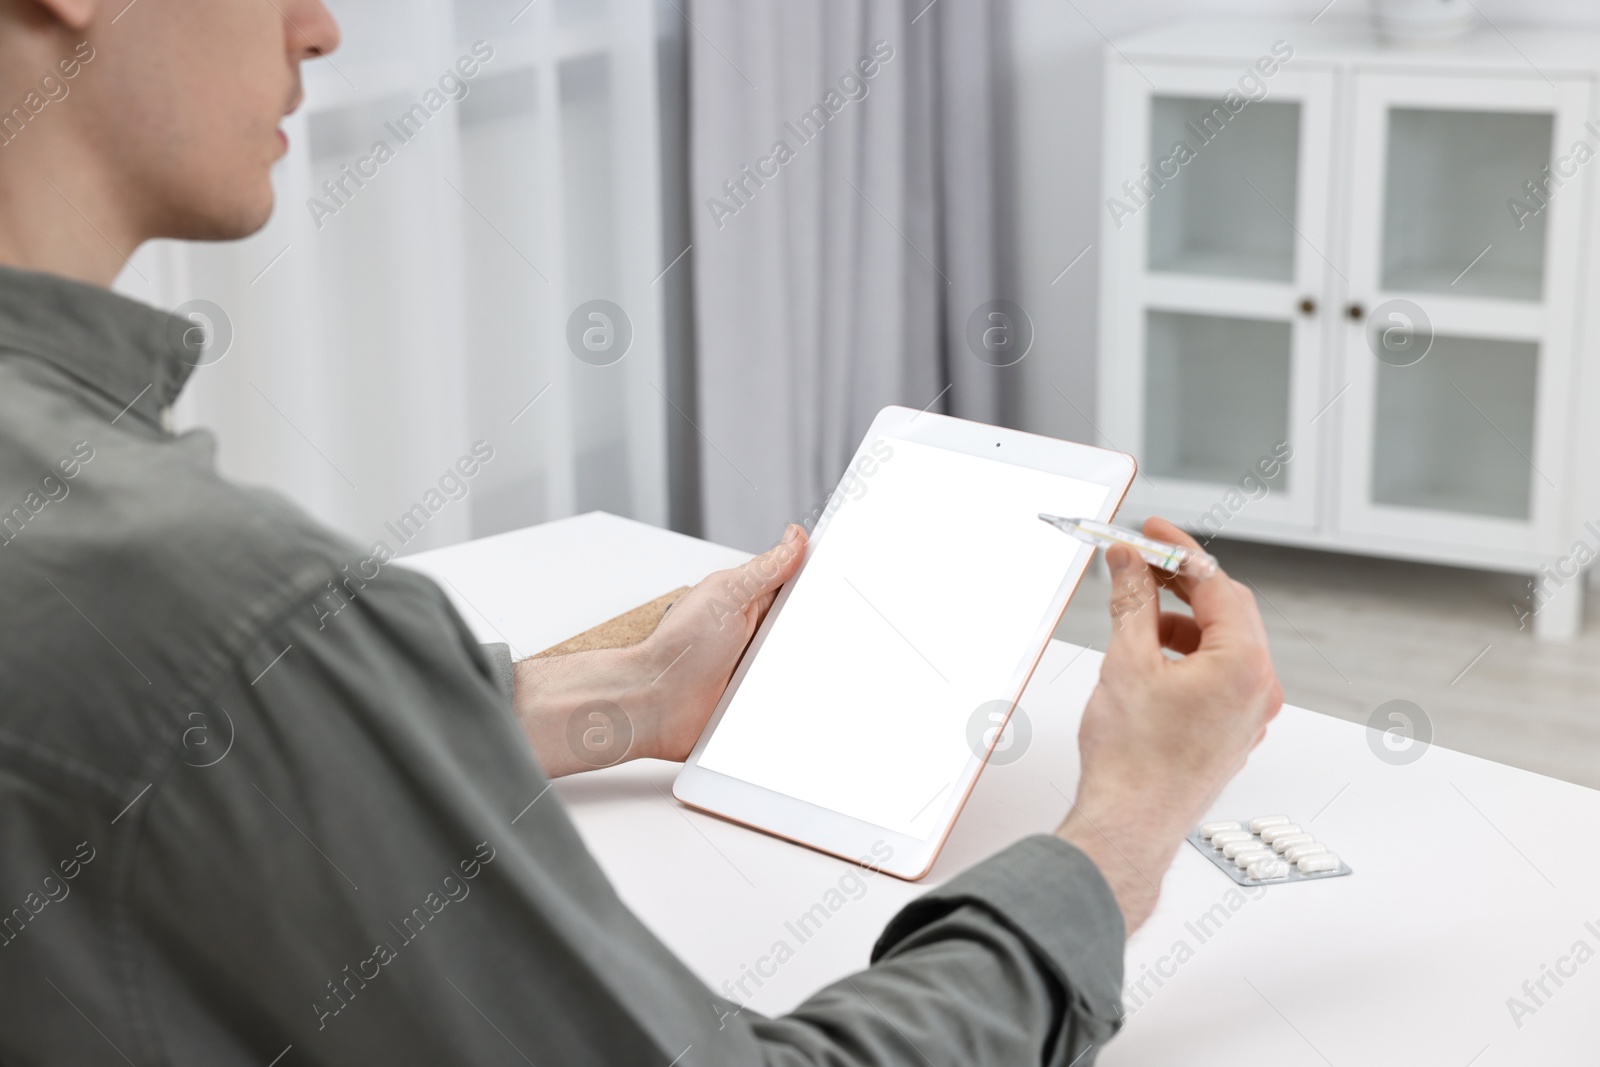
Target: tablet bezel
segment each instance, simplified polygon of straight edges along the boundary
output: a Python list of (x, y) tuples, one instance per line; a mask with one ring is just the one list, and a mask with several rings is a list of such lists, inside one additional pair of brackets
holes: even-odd
[[(673, 795), (685, 804), (802, 845), (914, 882), (928, 874), (1003, 729), (997, 730), (982, 757), (973, 754), (943, 804), (933, 833), (924, 841), (699, 766), (699, 759), (803, 572), (803, 568), (784, 587), (754, 637), (674, 785)], [(1124, 453), (892, 405), (877, 413), (830, 501), (839, 498), (877, 438), (888, 437), (1071, 477), (1109, 488), (1096, 519), (1109, 522), (1121, 505), (1138, 470), (1135, 459)], [(1011, 700), (1006, 719), (1010, 718), (1093, 554), (1085, 551), (1058, 589), (1035, 637), (1036, 653), (1015, 673), (1005, 690)], [(826, 509), (810, 536), (812, 547), (824, 538), (833, 509)]]

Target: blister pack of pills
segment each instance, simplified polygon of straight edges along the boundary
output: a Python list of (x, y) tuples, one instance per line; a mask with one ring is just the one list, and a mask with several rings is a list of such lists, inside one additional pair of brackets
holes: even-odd
[(1353, 873), (1337, 854), (1285, 815), (1265, 815), (1242, 821), (1217, 821), (1204, 823), (1188, 836), (1190, 843), (1239, 884), (1257, 885), (1331, 878)]

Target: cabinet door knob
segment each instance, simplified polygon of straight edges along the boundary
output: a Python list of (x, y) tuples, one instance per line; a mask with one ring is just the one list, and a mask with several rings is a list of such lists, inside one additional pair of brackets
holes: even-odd
[(1308, 296), (1302, 298), (1299, 303), (1299, 309), (1302, 315), (1309, 317), (1315, 315), (1317, 308), (1317, 301), (1313, 298)]
[(1346, 312), (1348, 317), (1355, 322), (1359, 322), (1365, 318), (1365, 310), (1362, 304), (1358, 302), (1353, 302), (1348, 307)]

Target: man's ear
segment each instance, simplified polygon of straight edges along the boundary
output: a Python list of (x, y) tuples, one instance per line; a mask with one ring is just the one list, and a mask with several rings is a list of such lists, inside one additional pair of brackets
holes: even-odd
[(103, 6), (98, 0), (21, 0), (21, 7), (25, 8), (34, 7), (44, 19), (57, 22), (73, 30), (82, 31), (92, 22), (98, 9)]

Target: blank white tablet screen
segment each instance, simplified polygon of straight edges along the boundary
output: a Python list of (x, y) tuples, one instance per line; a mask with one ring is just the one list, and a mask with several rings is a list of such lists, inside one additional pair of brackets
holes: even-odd
[(1097, 517), (1108, 487), (899, 439), (879, 437), (867, 454), (888, 455), (871, 475), (851, 484), (829, 524), (701, 755), (700, 767), (925, 841), (972, 755), (967, 724), (981, 705), (1013, 696), (1005, 687), (1038, 650), (1036, 637), (1064, 580), (1092, 550), (1038, 519), (1038, 514)]

